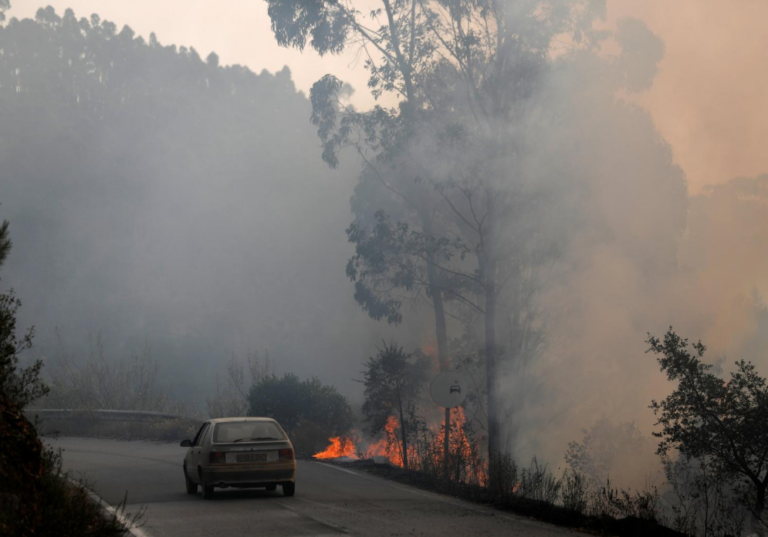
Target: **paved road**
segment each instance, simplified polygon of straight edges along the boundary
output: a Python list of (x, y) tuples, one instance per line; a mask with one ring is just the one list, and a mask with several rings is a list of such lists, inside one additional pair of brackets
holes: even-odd
[(84, 477), (95, 492), (112, 505), (121, 502), (127, 493), (128, 511), (135, 512), (142, 506), (146, 508), (143, 530), (151, 537), (178, 536), (182, 537), (260, 535), (285, 537), (333, 535), (388, 536), (420, 535), (431, 536), (498, 535), (546, 537), (574, 536), (579, 534), (447, 497), (430, 493), (365, 474), (317, 462), (299, 461), (296, 497), (285, 498), (280, 491), (217, 489), (213, 500), (209, 501), (185, 493), (181, 464), (185, 450), (176, 445), (77, 438), (61, 438), (48, 443), (63, 449), (64, 466), (76, 477)]

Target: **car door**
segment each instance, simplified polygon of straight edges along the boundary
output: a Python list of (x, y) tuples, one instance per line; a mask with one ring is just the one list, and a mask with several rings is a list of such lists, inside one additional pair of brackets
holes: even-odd
[(206, 432), (210, 426), (210, 422), (205, 422), (198, 431), (188, 451), (185, 465), (189, 478), (196, 482), (199, 480), (198, 475), (197, 468), (199, 464), (200, 457), (200, 453), (202, 446), (202, 441)]
[(199, 441), (198, 451), (197, 453), (198, 459), (198, 463), (201, 467), (208, 463), (209, 453), (211, 449), (211, 438), (214, 424), (209, 424), (209, 426), (203, 431)]

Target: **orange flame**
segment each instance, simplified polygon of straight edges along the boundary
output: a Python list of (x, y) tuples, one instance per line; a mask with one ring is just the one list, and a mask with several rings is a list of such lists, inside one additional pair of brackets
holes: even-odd
[[(370, 441), (364, 449), (357, 446), (366, 444), (354, 435), (334, 437), (329, 439), (330, 444), (325, 450), (314, 455), (314, 459), (325, 460), (347, 457), (357, 459), (357, 453), (367, 460), (378, 456), (385, 457), (393, 466), (404, 467), (399, 420), (394, 416), (390, 416), (385, 425), (382, 438)], [(465, 478), (482, 485), (487, 484), (487, 467), (479, 462), (465, 431), (466, 419), (463, 408), (459, 407), (451, 412), (451, 431), (449, 442), (451, 472), (457, 471), (455, 464), (460, 464), (459, 470)], [(417, 468), (427, 462), (433, 467), (441, 467), (444, 461), (444, 441), (445, 429), (443, 423), (439, 422), (430, 426), (433, 434), (427, 445), (421, 444), (421, 450), (412, 445), (408, 446), (409, 467)]]
[(323, 460), (344, 457), (357, 458), (356, 453), (355, 441), (353, 437), (339, 436), (341, 437), (333, 437), (329, 439), (330, 445), (325, 450), (314, 455), (314, 458)]
[[(449, 443), (449, 449), (451, 456), (465, 462), (465, 467), (466, 477), (482, 485), (487, 484), (487, 469), (485, 465), (481, 465), (469, 464), (470, 461), (476, 461), (477, 457), (473, 450), (471, 442), (467, 435), (465, 427), (466, 421), (463, 407), (457, 407), (451, 411)], [(432, 450), (436, 463), (444, 461), (444, 449), (445, 427), (442, 423), (432, 443)]]
[[(328, 448), (313, 456), (317, 459), (325, 460), (346, 457), (357, 459), (357, 454), (364, 458), (385, 457), (393, 466), (404, 467), (401, 439), (401, 424), (395, 416), (389, 416), (385, 425), (383, 433), (378, 440), (364, 441), (354, 435), (330, 438)], [(466, 419), (463, 408), (459, 407), (451, 411), (449, 447), (449, 471), (459, 479), (470, 481), (484, 486), (487, 482), (487, 464), (481, 461), (467, 434)], [(445, 431), (444, 421), (436, 409), (428, 418), (430, 434), (420, 436), (416, 443), (409, 443), (407, 453), (410, 468), (439, 468), (443, 466), (445, 459), (444, 445)], [(436, 372), (440, 369), (435, 346), (429, 343), (423, 347), (424, 353), (434, 359), (434, 365)]]
[[(386, 457), (391, 464), (400, 467), (404, 467), (400, 436), (399, 432), (400, 426), (399, 420), (394, 416), (390, 415), (384, 428), (384, 437), (378, 441), (370, 443), (364, 454), (364, 458), (372, 458), (375, 456), (381, 456)], [(413, 457), (414, 450), (410, 447), (408, 448), (409, 459)]]

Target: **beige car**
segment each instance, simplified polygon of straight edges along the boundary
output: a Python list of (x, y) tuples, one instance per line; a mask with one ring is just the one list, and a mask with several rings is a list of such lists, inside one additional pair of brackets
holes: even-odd
[(187, 494), (195, 494), (201, 485), (203, 499), (211, 499), (215, 487), (263, 487), (272, 492), (279, 484), (285, 496), (293, 496), (295, 492), (296, 464), (293, 447), (286, 433), (275, 420), (268, 418), (242, 417), (214, 419), (207, 421), (202, 425), (193, 440), (183, 440), (180, 445), (188, 448), (183, 465)]

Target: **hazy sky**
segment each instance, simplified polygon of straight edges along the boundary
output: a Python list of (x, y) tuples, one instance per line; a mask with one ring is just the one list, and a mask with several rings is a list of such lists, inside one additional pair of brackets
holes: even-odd
[[(666, 43), (666, 55), (660, 66), (661, 72), (651, 90), (638, 99), (650, 110), (660, 131), (673, 146), (677, 161), (687, 173), (691, 191), (696, 193), (703, 185), (722, 182), (739, 175), (752, 176), (768, 171), (768, 153), (762, 145), (768, 137), (768, 72), (765, 67), (768, 56), (768, 33), (763, 26), (768, 18), (768, 3), (764, 0), (609, 0), (609, 25), (625, 15), (640, 18)], [(278, 47), (271, 32), (266, 3), (260, 0), (29, 0), (12, 0), (11, 16), (31, 17), (40, 6), (50, 4), (60, 13), (70, 6), (79, 17), (97, 13), (121, 26), (127, 24), (144, 37), (154, 30), (162, 43), (194, 46), (204, 58), (212, 49), (220, 56), (222, 63), (241, 63), (258, 72), (265, 69), (273, 72), (288, 64), (299, 89), (305, 91), (324, 74), (331, 72), (359, 88), (353, 102), (366, 108), (372, 101), (365, 87), (366, 79), (362, 64), (353, 53), (321, 58), (311, 50), (301, 52)]]

